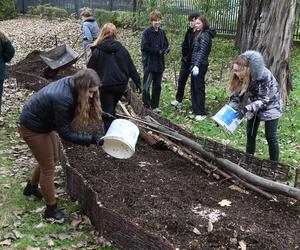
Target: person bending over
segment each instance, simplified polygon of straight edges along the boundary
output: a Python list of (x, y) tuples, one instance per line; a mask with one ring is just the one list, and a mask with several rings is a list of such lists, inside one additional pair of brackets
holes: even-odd
[[(33, 195), (39, 198), (44, 197), (46, 203), (45, 218), (52, 218), (58, 220), (69, 217), (66, 213), (57, 208), (57, 204), (55, 196), (54, 175), (54, 169), (56, 161), (58, 161), (58, 136), (67, 141), (82, 145), (88, 146), (91, 144), (102, 145), (103, 143), (100, 137), (90, 135), (80, 132), (82, 128), (91, 123), (97, 123), (101, 121), (101, 107), (99, 99), (99, 87), (101, 87), (100, 79), (95, 71), (91, 69), (83, 69), (72, 76), (63, 78), (46, 86), (36, 93), (24, 107), (18, 121), (18, 131), (29, 147), (38, 164), (35, 169), (30, 180), (24, 190), (24, 195)], [(38, 186), (40, 183), (40, 190)]]
[(237, 57), (237, 59), (233, 61), (232, 66), (229, 83), (229, 89), (232, 94), (229, 105), (236, 109), (240, 118), (246, 115), (247, 121), (247, 139), (246, 152), (254, 155), (256, 147), (256, 137), (260, 122), (261, 121), (265, 121), (265, 136), (268, 143), (270, 160), (277, 162), (279, 159), (279, 147), (277, 137), (277, 133), (278, 121), (282, 114), (282, 102), (280, 90), (280, 86), (270, 70), (265, 67), (263, 55), (256, 51), (247, 51)]

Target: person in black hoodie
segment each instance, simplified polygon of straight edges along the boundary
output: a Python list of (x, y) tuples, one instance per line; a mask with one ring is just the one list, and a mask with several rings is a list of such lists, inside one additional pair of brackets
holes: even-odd
[[(115, 116), (115, 110), (118, 102), (127, 89), (129, 77), (133, 80), (139, 93), (141, 92), (141, 82), (140, 77), (129, 53), (125, 47), (120, 42), (116, 40), (117, 36), (117, 30), (115, 25), (111, 23), (106, 23), (102, 28), (98, 37), (91, 47), (91, 51), (90, 58), (87, 65), (87, 68), (92, 68), (97, 72), (103, 85), (101, 90), (100, 97), (102, 108), (105, 113)], [(110, 116), (104, 115), (106, 116), (102, 116), (104, 123), (104, 131), (107, 132), (112, 122)]]
[[(142, 37), (141, 44), (142, 60), (144, 72), (143, 87), (143, 93), (142, 97), (145, 108), (152, 108), (154, 112), (160, 113), (159, 105), (161, 89), (162, 78), (165, 68), (165, 64), (164, 57), (169, 51), (169, 43), (165, 31), (160, 28), (161, 22), (162, 17), (160, 11), (154, 11), (150, 13), (150, 18), (152, 26), (148, 28), (143, 32)], [(150, 95), (150, 89), (152, 83), (152, 95)]]
[(177, 91), (176, 95), (176, 99), (170, 103), (174, 106), (174, 107), (179, 108), (182, 106), (182, 102), (184, 95), (185, 86), (190, 73), (191, 62), (193, 46), (194, 42), (195, 30), (194, 28), (196, 19), (201, 15), (198, 13), (192, 13), (188, 16), (189, 26), (186, 32), (184, 40), (182, 44), (182, 52), (181, 67), (179, 75)]
[(207, 71), (209, 63), (208, 62), (208, 57), (211, 50), (212, 44), (212, 37), (213, 39), (217, 31), (209, 28), (209, 22), (206, 16), (202, 16), (197, 18), (195, 22), (195, 38), (193, 50), (192, 54), (191, 71), (191, 91), (192, 105), (193, 117), (196, 121), (200, 121), (206, 119), (205, 112), (205, 75)]
[[(57, 208), (54, 183), (54, 170), (55, 162), (58, 161), (58, 135), (63, 139), (74, 143), (88, 146), (91, 144), (102, 145), (103, 143), (100, 137), (86, 134), (79, 132), (82, 128), (90, 123), (101, 122), (101, 108), (99, 98), (99, 87), (101, 87), (100, 79), (95, 71), (91, 69), (82, 69), (73, 76), (63, 78), (46, 86), (36, 93), (24, 107), (18, 122), (18, 130), (21, 136), (29, 146), (38, 164), (34, 171), (23, 192), (25, 196), (33, 195), (39, 198), (44, 197), (46, 203), (45, 218), (51, 218), (58, 220), (68, 217), (66, 213)], [(40, 183), (41, 190), (37, 187)]]

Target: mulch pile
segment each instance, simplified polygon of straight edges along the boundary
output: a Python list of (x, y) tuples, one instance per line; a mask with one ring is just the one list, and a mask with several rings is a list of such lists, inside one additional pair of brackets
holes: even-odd
[(57, 73), (50, 77), (46, 77), (44, 73), (48, 67), (46, 63), (41, 59), (40, 55), (43, 51), (35, 50), (30, 53), (24, 59), (17, 63), (8, 67), (8, 70), (10, 77), (15, 77), (17, 81), (19, 87), (22, 87), (30, 90), (37, 91), (48, 84), (48, 83), (69, 75), (72, 75), (78, 71), (78, 69), (72, 66), (66, 68), (58, 71)]

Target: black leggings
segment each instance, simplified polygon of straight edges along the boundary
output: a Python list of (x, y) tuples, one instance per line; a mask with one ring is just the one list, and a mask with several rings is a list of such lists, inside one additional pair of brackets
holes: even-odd
[[(279, 159), (279, 147), (277, 137), (278, 118), (273, 120), (265, 121), (265, 136), (268, 143), (270, 160), (274, 161), (278, 161)], [(246, 152), (250, 154), (254, 154), (255, 153), (256, 145), (256, 139), (258, 128), (259, 128), (260, 120), (258, 116), (256, 116), (251, 119), (247, 121), (247, 139)]]
[[(127, 88), (127, 85), (121, 84), (123, 85), (115, 85), (102, 87), (100, 94), (100, 98), (102, 109), (103, 111), (112, 115), (115, 115), (115, 111), (118, 101), (121, 99)], [(112, 122), (112, 120), (108, 118), (103, 118), (104, 126), (104, 132), (106, 133), (110, 126)]]

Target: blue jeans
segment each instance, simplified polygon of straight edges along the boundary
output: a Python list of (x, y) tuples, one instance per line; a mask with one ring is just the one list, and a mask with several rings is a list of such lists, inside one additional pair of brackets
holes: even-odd
[(1, 113), (1, 109), (2, 101), (3, 89), (4, 79), (0, 80), (0, 115)]
[[(265, 121), (265, 136), (268, 143), (270, 160), (278, 162), (279, 158), (279, 146), (277, 138), (277, 135), (278, 119), (274, 119), (274, 120)], [(256, 138), (258, 129), (260, 122), (260, 120), (258, 116), (257, 116), (247, 121), (247, 141), (246, 152), (250, 154), (254, 154), (255, 153), (256, 145)]]

